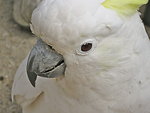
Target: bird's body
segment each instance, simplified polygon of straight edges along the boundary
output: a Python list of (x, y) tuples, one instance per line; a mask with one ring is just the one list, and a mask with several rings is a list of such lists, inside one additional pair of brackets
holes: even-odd
[[(31, 85), (27, 77), (26, 67), (28, 56), (23, 62), (17, 72), (14, 83), (12, 93), (13, 98), (17, 100), (19, 104), (21, 104), (23, 108), (23, 113), (150, 113), (150, 68), (150, 43), (144, 27), (138, 13), (126, 17), (117, 15), (116, 12), (105, 8), (102, 6), (98, 6), (103, 0), (82, 0), (84, 1), (64, 0), (62, 2), (58, 0), (45, 0), (34, 13), (32, 19), (32, 25), (33, 32), (39, 36), (48, 44), (53, 46), (56, 51), (63, 55), (66, 65), (65, 76), (61, 76), (56, 78), (46, 78), (38, 77), (35, 88)], [(77, 49), (84, 43), (89, 43), (89, 42), (93, 44), (93, 49), (87, 53)], [(49, 11), (49, 15), (44, 15)], [(47, 5), (52, 7), (43, 7)], [(46, 21), (50, 21), (48, 25)]]

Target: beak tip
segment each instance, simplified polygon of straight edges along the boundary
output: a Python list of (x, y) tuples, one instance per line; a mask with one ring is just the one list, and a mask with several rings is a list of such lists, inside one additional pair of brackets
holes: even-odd
[(28, 78), (33, 87), (35, 87), (35, 83), (37, 78), (37, 75), (34, 73), (27, 72)]

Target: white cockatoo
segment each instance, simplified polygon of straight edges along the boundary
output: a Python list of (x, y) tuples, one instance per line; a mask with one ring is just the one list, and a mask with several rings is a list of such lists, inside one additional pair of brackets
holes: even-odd
[(23, 113), (150, 113), (150, 42), (146, 33), (145, 29), (137, 11), (140, 6), (147, 3), (147, 0), (43, 0), (39, 6), (33, 11), (32, 18), (31, 29), (34, 34), (41, 38), (33, 48), (20, 66), (16, 74), (12, 90), (12, 99), (22, 106)]

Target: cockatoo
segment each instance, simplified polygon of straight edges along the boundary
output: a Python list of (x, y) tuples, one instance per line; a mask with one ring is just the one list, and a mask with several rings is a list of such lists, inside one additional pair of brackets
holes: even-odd
[(27, 27), (31, 26), (29, 25), (31, 18), (32, 13), (33, 11), (36, 7), (42, 0), (13, 0), (13, 8), (12, 15), (13, 13), (13, 18), (15, 21), (17, 23), (23, 27), (29, 28)]
[(20, 66), (16, 74), (12, 90), (12, 99), (18, 101), (16, 102), (22, 106), (23, 113), (150, 113), (150, 43), (143, 24), (139, 16), (138, 9), (142, 4), (146, 4), (148, 0), (43, 0), (37, 8), (33, 11), (31, 22), (31, 27), (32, 31), (36, 36), (41, 38), (33, 48)]

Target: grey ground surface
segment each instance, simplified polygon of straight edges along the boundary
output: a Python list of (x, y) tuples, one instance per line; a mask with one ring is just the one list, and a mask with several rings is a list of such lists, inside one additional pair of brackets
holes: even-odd
[[(13, 7), (12, 9), (13, 0), (0, 0), (0, 113), (21, 113), (21, 111), (20, 107), (16, 105), (17, 104), (11, 102), (11, 98), (10, 94), (13, 80), (14, 75), (16, 71), (16, 70), (21, 62), (27, 54), (30, 49), (35, 42), (35, 38), (26, 30), (20, 27), (14, 21), (12, 17), (12, 13)], [(148, 31), (149, 31), (150, 34), (150, 28)]]
[(11, 98), (10, 93), (12, 85), (13, 78), (17, 68), (28, 52), (31, 48), (32, 46), (35, 42), (35, 38), (26, 30), (18, 26), (14, 21), (12, 17), (12, 8), (13, 0), (0, 0), (0, 113), (21, 113), (20, 107), (19, 107), (14, 103), (11, 102)]

